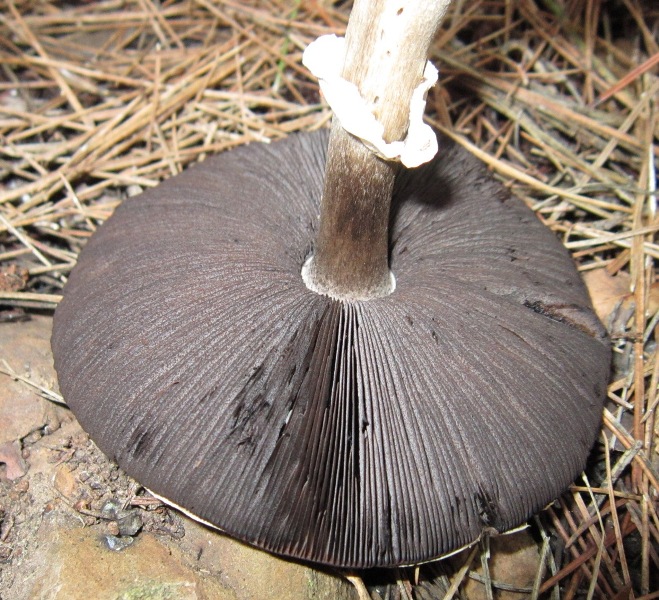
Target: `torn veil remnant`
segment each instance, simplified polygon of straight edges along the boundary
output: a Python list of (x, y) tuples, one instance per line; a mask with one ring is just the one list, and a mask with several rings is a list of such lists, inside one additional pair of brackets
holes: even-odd
[[(77, 417), (103, 451), (148, 488), (231, 535), (275, 553), (342, 567), (394, 566), (430, 560), (478, 538), (481, 532), (514, 528), (562, 492), (582, 468), (598, 430), (608, 371), (609, 346), (571, 259), (554, 235), (489, 175), (477, 160), (442, 137), (436, 159), (413, 170), (401, 170), (378, 158), (334, 122), (330, 140), (326, 131), (299, 135), (268, 145), (254, 144), (217, 156), (122, 204), (85, 246), (56, 313), (52, 344), (62, 392)], [(369, 72), (349, 57), (343, 76), (356, 82), (367, 101)], [(300, 269), (310, 257), (320, 284), (332, 293), (318, 293), (305, 286)], [(392, 2), (356, 2), (354, 11), (375, 29), (372, 11)], [(389, 138), (395, 119), (384, 114), (385, 139), (403, 139), (404, 130)], [(423, 56), (406, 90), (411, 95), (426, 62)], [(354, 12), (347, 33), (348, 57), (355, 43)], [(369, 228), (360, 210), (381, 219)]]

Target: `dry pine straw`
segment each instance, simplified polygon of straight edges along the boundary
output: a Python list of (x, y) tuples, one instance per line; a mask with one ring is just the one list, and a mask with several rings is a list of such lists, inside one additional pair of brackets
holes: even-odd
[[(659, 10), (640, 0), (498, 0), (456, 0), (435, 45), (433, 60), (440, 66), (442, 84), (430, 93), (427, 119), (481, 159), (561, 237), (583, 272), (596, 272), (604, 286), (623, 283), (607, 319), (616, 358), (594, 469), (536, 520), (542, 561), (530, 597), (599, 598), (657, 598), (659, 529), (656, 415), (659, 383), (657, 289), (654, 261), (659, 255), (656, 187), (659, 81), (657, 77)], [(5, 0), (0, 16), (0, 301), (4, 320), (19, 316), (21, 310), (52, 310), (81, 246), (124, 197), (136, 194), (209, 155), (251, 141), (275, 140), (292, 132), (325, 127), (331, 117), (313, 79), (301, 65), (301, 50), (319, 34), (344, 32), (350, 3), (315, 0), (119, 0), (70, 2)], [(395, 594), (409, 597), (421, 572), (402, 572)], [(481, 561), (473, 551), (448, 593), (460, 595), (459, 580)], [(492, 582), (485, 571), (484, 583), (488, 595), (502, 582)]]

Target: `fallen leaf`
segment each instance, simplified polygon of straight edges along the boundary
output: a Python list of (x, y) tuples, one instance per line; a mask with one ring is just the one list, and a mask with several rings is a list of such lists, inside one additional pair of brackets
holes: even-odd
[(603, 323), (607, 324), (615, 309), (631, 296), (630, 292), (631, 286), (631, 278), (627, 273), (621, 272), (614, 276), (609, 275), (604, 268), (588, 271), (583, 274), (583, 279), (588, 289), (595, 310), (598, 316)]

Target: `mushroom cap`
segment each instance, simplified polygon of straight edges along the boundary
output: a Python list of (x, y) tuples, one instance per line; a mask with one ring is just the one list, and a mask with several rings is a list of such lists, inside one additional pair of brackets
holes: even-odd
[(610, 359), (606, 333), (591, 309), (588, 295), (566, 250), (533, 213), (490, 177), (484, 167), (463, 149), (440, 137), (438, 159), (399, 176), (393, 200), (390, 263), (398, 284), (391, 296), (365, 301), (343, 302), (308, 290), (301, 279), (301, 267), (313, 249), (323, 178), (327, 133), (294, 135), (270, 145), (250, 145), (211, 158), (138, 197), (125, 201), (84, 247), (56, 312), (52, 345), (61, 389), (70, 407), (101, 450), (146, 487), (233, 536), (272, 552), (324, 564), (356, 568), (410, 564), (435, 558), (477, 539), (484, 530), (504, 531), (518, 525), (558, 496), (582, 469), (599, 427)]

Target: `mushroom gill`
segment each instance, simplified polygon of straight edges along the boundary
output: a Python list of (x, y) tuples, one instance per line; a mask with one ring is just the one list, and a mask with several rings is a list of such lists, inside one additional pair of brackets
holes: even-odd
[(56, 312), (52, 343), (61, 389), (72, 410), (100, 448), (143, 485), (235, 537), (275, 553), (326, 564), (356, 568), (408, 564), (433, 559), (478, 538), (484, 530), (504, 531), (521, 523), (561, 493), (581, 469), (598, 430), (608, 372), (609, 346), (568, 253), (532, 212), (488, 176), (486, 169), (465, 151), (440, 137), (438, 159), (398, 176), (392, 199), (388, 264), (398, 283), (393, 294), (367, 300), (339, 300), (308, 290), (299, 274), (315, 243), (328, 133), (299, 134), (269, 145), (251, 145), (217, 156), (122, 204), (84, 248)]

